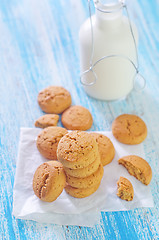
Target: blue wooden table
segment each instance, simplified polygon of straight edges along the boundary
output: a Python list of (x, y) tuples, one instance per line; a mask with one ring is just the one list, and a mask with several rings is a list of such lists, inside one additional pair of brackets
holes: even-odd
[[(123, 240), (128, 239), (159, 239), (159, 1), (155, 0), (148, 1), (142, 0), (127, 1), (131, 18), (137, 25), (140, 39), (139, 46), (139, 53), (140, 69), (146, 78), (147, 84), (143, 92), (139, 93), (134, 91), (124, 100), (111, 102), (97, 101), (87, 96), (81, 86), (79, 79), (79, 51), (78, 32), (81, 24), (88, 16), (87, 0), (16, 0), (1, 0), (0, 3), (0, 170), (0, 177), (1, 181), (0, 188), (0, 239), (46, 239), (51, 240), (74, 239), (119, 239)], [(74, 104), (79, 104), (88, 108), (91, 112), (94, 119), (94, 123), (91, 130), (110, 130), (113, 119), (117, 116), (123, 113), (131, 113), (139, 115), (145, 120), (149, 131), (148, 136), (144, 143), (146, 158), (152, 167), (153, 175), (151, 186), (155, 207), (151, 209), (138, 209), (126, 212), (116, 212), (102, 213), (101, 216), (100, 224), (92, 228), (73, 226), (62, 226), (50, 224), (41, 224), (31, 221), (17, 220), (12, 216), (13, 188), (16, 165), (20, 127), (33, 127), (35, 119), (39, 117), (42, 113), (37, 103), (37, 95), (39, 91), (49, 85), (61, 85), (67, 88), (71, 93)]]

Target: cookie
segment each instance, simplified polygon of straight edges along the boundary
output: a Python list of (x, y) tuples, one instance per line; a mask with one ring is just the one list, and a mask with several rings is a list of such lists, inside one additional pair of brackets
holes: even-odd
[(89, 135), (89, 133), (81, 131), (73, 131), (68, 133), (63, 137), (62, 137), (58, 145), (57, 152), (57, 157), (58, 159), (64, 166), (65, 167), (73, 169), (77, 169), (86, 167), (95, 161), (95, 159), (99, 156), (98, 147), (98, 146), (94, 138)]
[(66, 174), (66, 181), (71, 187), (78, 188), (90, 188), (100, 183), (104, 173), (103, 165), (100, 162), (99, 168), (95, 171), (97, 172), (95, 172), (89, 176), (84, 178), (79, 178), (70, 176)]
[(37, 138), (36, 144), (39, 151), (45, 158), (52, 160), (57, 160), (57, 147), (60, 140), (67, 132), (68, 131), (64, 128), (60, 127), (48, 127), (41, 131)]
[(33, 190), (36, 196), (42, 200), (43, 201), (50, 202), (55, 201), (62, 192), (66, 184), (66, 178), (64, 170), (62, 164), (56, 161), (50, 161), (40, 165), (35, 172), (33, 179)]
[(74, 177), (81, 178), (87, 177), (89, 176), (97, 170), (99, 166), (100, 162), (100, 157), (98, 156), (91, 164), (84, 168), (77, 169), (73, 169), (65, 167), (64, 168), (65, 171), (67, 175)]
[(131, 155), (123, 157), (118, 160), (118, 163), (123, 165), (128, 171), (129, 173), (135, 177), (144, 184), (147, 185), (149, 184), (152, 178), (152, 171), (150, 166), (147, 161), (140, 157), (135, 155)]
[(101, 162), (103, 165), (104, 166), (110, 163), (113, 159), (115, 155), (115, 149), (110, 139), (104, 135), (97, 133), (90, 133), (90, 135), (94, 137), (98, 145), (98, 146), (100, 157)]
[(91, 114), (88, 109), (85, 108), (81, 106), (70, 106), (62, 115), (62, 116), (61, 120), (64, 127), (70, 130), (80, 130), (84, 131), (90, 129), (92, 125), (93, 121), (92, 115)]
[(112, 132), (114, 136), (119, 142), (127, 144), (138, 144), (142, 142), (143, 142), (147, 135), (147, 129), (146, 125), (143, 120), (139, 117), (135, 115), (128, 114), (125, 114), (118, 116), (114, 121), (112, 125)]
[(59, 120), (59, 116), (56, 114), (47, 114), (45, 115), (44, 115), (38, 118), (35, 122), (35, 127), (44, 128), (51, 126), (56, 126)]
[(57, 86), (50, 86), (46, 88), (39, 92), (38, 97), (38, 101), (39, 105), (44, 112), (48, 113), (52, 113), (59, 114), (61, 113), (68, 108), (71, 104), (72, 100), (71, 101), (71, 96), (70, 94), (65, 88)]
[(89, 196), (95, 192), (96, 192), (100, 185), (100, 183), (90, 188), (76, 188), (69, 186), (71, 185), (66, 184), (65, 191), (70, 195), (73, 197), (78, 198), (84, 198)]
[(124, 200), (128, 201), (132, 201), (133, 199), (134, 194), (134, 190), (132, 185), (130, 181), (127, 179), (123, 177), (120, 177), (120, 178), (117, 183), (118, 187), (117, 196)]

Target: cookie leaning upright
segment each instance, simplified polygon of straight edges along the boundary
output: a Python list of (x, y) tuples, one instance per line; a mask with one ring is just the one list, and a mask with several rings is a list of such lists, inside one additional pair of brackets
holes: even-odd
[(38, 149), (41, 154), (42, 155), (46, 158), (52, 160), (57, 160), (57, 155), (56, 153), (58, 144), (60, 140), (67, 132), (68, 131), (64, 128), (60, 127), (48, 127), (41, 131), (37, 138), (36, 144)]
[(93, 123), (93, 119), (91, 113), (90, 114), (89, 110), (82, 106), (72, 106), (63, 112), (61, 120), (64, 127), (70, 130), (80, 130), (84, 131), (90, 129)]
[(70, 93), (64, 88), (59, 86), (50, 86), (46, 88), (39, 92), (38, 97), (38, 101), (39, 105), (44, 112), (48, 113), (52, 113), (59, 114), (61, 113), (68, 108), (71, 104), (71, 102), (72, 102)]
[(57, 161), (49, 161), (51, 162), (46, 162), (40, 165), (36, 170), (34, 174), (33, 181), (33, 188), (35, 195), (43, 201), (50, 202), (51, 202), (57, 199), (57, 198), (62, 192), (65, 186), (66, 182), (66, 178), (65, 173), (63, 167), (61, 163)]
[(138, 144), (144, 141), (147, 135), (147, 128), (145, 122), (139, 117), (135, 115), (129, 114), (124, 114), (119, 116), (114, 120), (114, 121), (112, 125), (112, 132), (114, 136), (118, 141), (122, 143), (127, 144), (133, 145), (134, 144)]

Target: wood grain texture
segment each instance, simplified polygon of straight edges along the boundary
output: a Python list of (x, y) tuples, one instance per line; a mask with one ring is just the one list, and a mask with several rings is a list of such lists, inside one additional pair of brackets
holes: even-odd
[[(147, 85), (143, 92), (139, 93), (134, 91), (124, 100), (112, 102), (97, 101), (87, 96), (80, 85), (79, 76), (79, 51), (78, 32), (81, 24), (88, 16), (87, 0), (33, 0), (16, 0), (12, 1), (8, 0), (0, 1), (0, 159), (0, 177), (1, 181), (0, 188), (0, 239), (56, 239), (60, 240), (65, 239), (119, 239), (123, 240), (128, 239), (159, 239), (159, 147), (159, 79), (159, 1), (155, 0), (149, 1), (141, 0), (127, 1), (131, 18), (136, 24), (138, 28), (140, 40), (139, 45), (139, 53), (140, 69), (146, 78)], [(100, 223), (93, 228), (88, 228), (75, 226), (59, 226), (51, 224), (40, 224), (32, 221), (16, 220), (12, 215), (12, 197), (20, 127), (33, 127), (34, 120), (39, 117), (42, 113), (37, 103), (37, 95), (40, 90), (51, 84), (64, 86), (70, 91), (73, 99), (73, 104), (80, 104), (88, 108), (92, 113), (94, 119), (94, 123), (91, 130), (110, 130), (113, 119), (120, 114), (125, 113), (132, 113), (141, 116), (145, 121), (148, 127), (149, 133), (144, 145), (147, 159), (152, 167), (153, 177), (151, 184), (152, 193), (154, 198), (155, 206), (153, 209), (139, 209), (132, 211), (124, 212), (102, 213)]]

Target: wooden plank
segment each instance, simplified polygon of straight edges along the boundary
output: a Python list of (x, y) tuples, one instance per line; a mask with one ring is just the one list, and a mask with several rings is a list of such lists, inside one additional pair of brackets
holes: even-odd
[[(1, 2), (0, 7), (0, 81), (0, 153), (1, 159), (0, 164), (1, 170), (0, 174), (1, 184), (0, 218), (1, 216), (0, 233), (1, 239), (44, 239), (87, 239), (159, 239), (159, 189), (158, 185), (159, 181), (159, 174), (158, 176), (159, 165), (158, 161), (159, 155), (158, 145), (159, 141), (159, 126), (158, 122), (159, 116), (159, 86), (158, 81), (159, 67), (159, 39), (158, 35), (159, 29), (159, 3), (156, 1), (146, 1), (142, 0), (128, 1), (130, 16), (137, 25), (140, 37), (139, 50), (140, 68), (147, 81), (147, 85), (145, 89), (141, 94), (134, 91), (124, 100), (112, 102), (104, 102), (95, 100), (87, 96), (81, 86), (79, 79), (79, 50), (78, 33), (80, 25), (88, 15), (87, 2), (86, 0), (77, 1), (71, 0), (66, 1), (62, 0), (57, 1), (39, 0), (34, 0), (12, 1), (6, 0)], [(18, 146), (19, 134), (19, 130), (21, 126), (32, 127), (35, 119), (41, 115), (42, 113), (37, 104), (37, 93), (43, 88), (52, 84), (63, 85), (70, 91), (73, 99), (73, 104), (80, 104), (88, 108), (92, 113), (94, 119), (94, 123), (91, 130), (110, 130), (113, 119), (121, 113), (133, 113), (142, 117), (147, 122), (149, 133), (144, 145), (147, 159), (150, 163), (153, 171), (153, 176), (151, 187), (155, 205), (154, 209), (142, 209), (126, 212), (102, 213), (100, 224), (93, 228), (89, 228), (74, 226), (61, 226), (50, 224), (41, 224), (30, 221), (18, 220), (12, 217), (12, 194)]]

